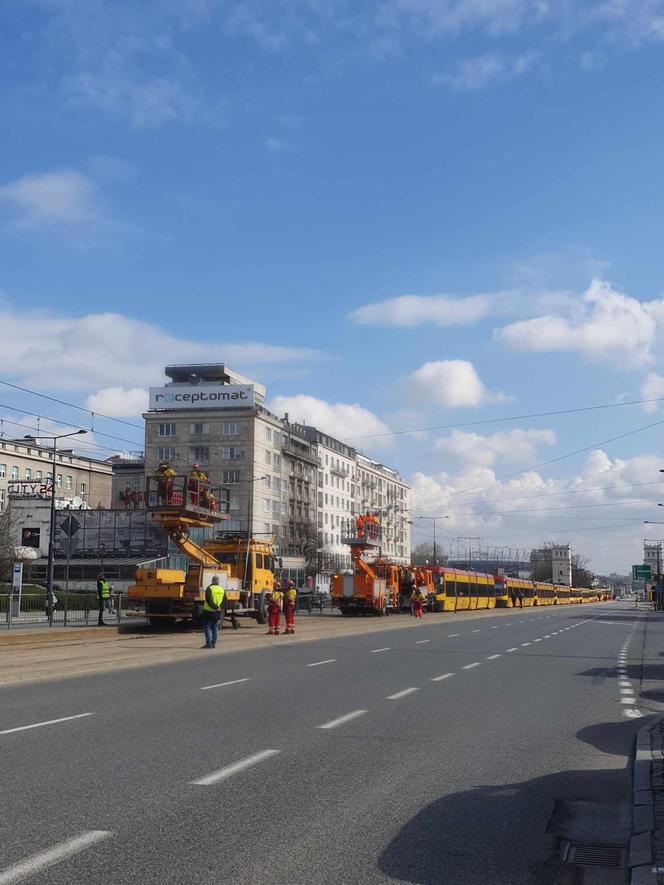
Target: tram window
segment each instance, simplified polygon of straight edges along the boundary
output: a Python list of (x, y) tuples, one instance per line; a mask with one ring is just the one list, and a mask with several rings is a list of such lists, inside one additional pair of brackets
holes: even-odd
[(468, 595), (467, 589), (468, 585), (463, 582), (457, 582), (456, 588), (456, 595), (462, 597)]
[(485, 597), (487, 594), (486, 589), (486, 585), (480, 581), (478, 581), (476, 585), (477, 589), (477, 595), (481, 597)]
[(448, 578), (445, 581), (445, 591), (447, 596), (452, 597), (456, 596), (456, 584), (454, 580)]

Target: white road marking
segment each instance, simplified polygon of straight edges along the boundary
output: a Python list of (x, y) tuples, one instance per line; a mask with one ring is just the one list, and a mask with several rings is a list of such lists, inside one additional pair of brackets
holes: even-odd
[(379, 653), (387, 651), (391, 649), (391, 647), (381, 647), (383, 648), (378, 648), (370, 651), (370, 653)]
[(367, 713), (367, 710), (355, 710), (336, 719), (319, 726), (317, 727), (320, 729), (332, 729), (352, 720)]
[(635, 698), (633, 697), (622, 697), (619, 701), (623, 704), (634, 704), (635, 702)]
[(518, 648), (517, 647), (513, 647), (508, 649), (507, 648), (506, 652), (514, 652), (518, 650)]
[(217, 684), (215, 684), (203, 687), (199, 690), (208, 690), (218, 688), (250, 681), (249, 678), (242, 678)]
[(522, 647), (530, 646), (531, 644), (531, 642), (526, 642), (521, 644)]
[(491, 629), (497, 629), (500, 627), (496, 626), (491, 626)]
[(416, 687), (411, 687), (386, 697), (388, 699), (393, 700), (397, 700), (420, 690)]
[(460, 634), (456, 633), (454, 634), (448, 634), (448, 636), (449, 638), (456, 637), (460, 636)]
[(450, 672), (451, 673), (446, 673), (433, 678), (430, 680), (436, 682), (445, 680), (455, 675), (454, 673)]
[(626, 717), (631, 718), (641, 718), (642, 715), (641, 712), (635, 709), (627, 709), (623, 711), (623, 712)]
[(470, 632), (474, 632), (473, 633), (481, 632), (480, 629), (475, 629)]
[(217, 783), (280, 753), (280, 750), (273, 749), (269, 749), (257, 753), (231, 764), (209, 775), (197, 780), (190, 782), (192, 785), (203, 786), (208, 786)]
[(541, 638), (537, 638), (533, 641), (535, 642), (539, 642), (543, 640)]
[(66, 841), (15, 864), (0, 871), (0, 885), (8, 885), (19, 882), (67, 858), (79, 853), (94, 844), (115, 835), (111, 832), (92, 830)]
[(8, 729), (0, 731), (0, 735), (4, 735), (22, 731), (60, 723), (88, 717), (95, 715), (95, 713), (83, 713), (74, 715), (27, 725)]
[(487, 660), (494, 660), (500, 657), (502, 655), (500, 654), (494, 654), (486, 657)]
[(315, 667), (331, 663), (336, 662), (337, 659), (327, 659), (325, 660), (324, 660), (312, 663), (306, 665), (308, 668)]
[(509, 626), (513, 625), (513, 622), (509, 622), (508, 621), (507, 626)]
[(631, 687), (631, 683), (628, 679), (624, 681), (620, 680), (618, 682), (619, 687)]
[(416, 641), (416, 644), (421, 644), (428, 643), (432, 640), (426, 639), (422, 640)]
[(551, 638), (551, 634), (548, 634), (544, 636), (544, 640), (545, 639)]
[(467, 670), (480, 666), (480, 662), (476, 662), (466, 665), (463, 666), (462, 669)]

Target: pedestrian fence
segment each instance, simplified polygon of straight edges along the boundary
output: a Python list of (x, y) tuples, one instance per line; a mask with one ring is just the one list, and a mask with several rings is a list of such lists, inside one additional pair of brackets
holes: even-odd
[[(91, 625), (97, 624), (98, 614), (98, 597), (96, 593), (88, 593), (55, 591), (53, 604), (49, 606), (47, 592), (41, 593), (22, 593), (20, 597), (5, 593), (0, 595), (0, 628), (8, 628), (30, 625), (54, 627), (62, 626)], [(106, 623), (120, 623), (125, 615), (126, 604), (122, 592), (115, 592), (107, 602), (103, 616)]]

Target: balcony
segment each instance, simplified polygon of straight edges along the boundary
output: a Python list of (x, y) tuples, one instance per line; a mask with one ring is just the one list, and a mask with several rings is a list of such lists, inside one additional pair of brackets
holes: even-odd
[(318, 466), (318, 459), (317, 454), (308, 448), (295, 445), (290, 441), (283, 444), (282, 449), (282, 453), (284, 456), (301, 460), (313, 466)]

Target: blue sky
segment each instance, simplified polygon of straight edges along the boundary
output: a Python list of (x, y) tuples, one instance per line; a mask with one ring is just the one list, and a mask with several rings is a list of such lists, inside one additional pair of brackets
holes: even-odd
[[(274, 405), (349, 436), (413, 480), (415, 514), (450, 513), (448, 536), (482, 536), (487, 544), (526, 547), (545, 539), (570, 540), (600, 568), (622, 570), (633, 561), (661, 490), (655, 484), (662, 448), (657, 427), (506, 480), (502, 476), (660, 420), (656, 404), (360, 441), (372, 433), (664, 396), (661, 206), (663, 202), (661, 93), (664, 5), (660, 0), (529, 0), (293, 0), (102, 2), (95, 0), (6, 0), (0, 12), (3, 139), (0, 144), (0, 313), (5, 333), (0, 378), (136, 422), (147, 385), (158, 382), (165, 361), (218, 359), (265, 382)], [(0, 414), (18, 421), (18, 408), (61, 421), (86, 421), (83, 413), (6, 389)], [(126, 426), (97, 420), (96, 428), (129, 441), (95, 438), (97, 444), (129, 448), (141, 433)]]

